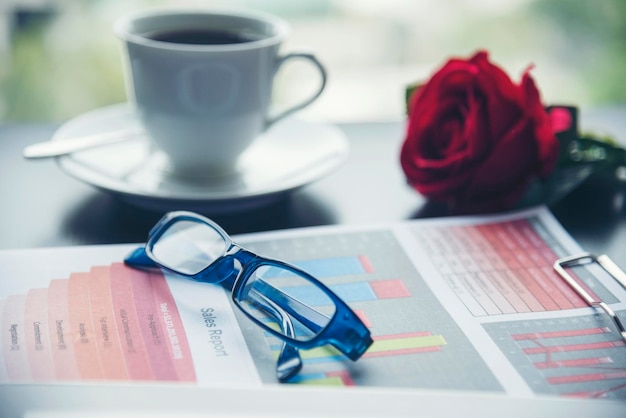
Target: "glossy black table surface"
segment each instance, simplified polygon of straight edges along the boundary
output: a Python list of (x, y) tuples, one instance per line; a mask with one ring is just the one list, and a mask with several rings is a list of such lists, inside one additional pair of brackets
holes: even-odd
[[(161, 213), (132, 206), (107, 193), (94, 188), (66, 175), (53, 160), (24, 160), (21, 152), (26, 145), (50, 139), (58, 126), (50, 124), (0, 124), (0, 249), (139, 242), (144, 241), (149, 229), (161, 217)], [(445, 208), (424, 199), (405, 184), (398, 157), (405, 129), (403, 122), (373, 123), (338, 124), (348, 137), (351, 149), (347, 162), (328, 176), (288, 194), (268, 206), (249, 211), (211, 216), (231, 234), (331, 224), (368, 224), (447, 215)], [(625, 188), (589, 180), (550, 209), (574, 238), (588, 251), (609, 254), (621, 267), (626, 267), (626, 212), (624, 198)], [(581, 128), (610, 134), (626, 145), (626, 106), (581, 112)]]

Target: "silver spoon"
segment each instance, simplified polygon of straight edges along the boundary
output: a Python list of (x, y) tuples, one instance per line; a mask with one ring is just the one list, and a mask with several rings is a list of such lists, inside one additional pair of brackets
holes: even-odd
[(44, 142), (34, 144), (26, 147), (23, 151), (24, 158), (31, 159), (37, 159), (55, 157), (72, 153), (83, 150), (115, 143), (132, 139), (144, 134), (143, 130), (139, 128), (131, 128), (103, 133)]

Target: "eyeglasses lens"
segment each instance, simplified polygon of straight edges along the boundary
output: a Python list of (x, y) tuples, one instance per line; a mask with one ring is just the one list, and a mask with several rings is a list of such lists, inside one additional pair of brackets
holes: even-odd
[(228, 244), (219, 232), (206, 223), (189, 220), (180, 220), (170, 225), (152, 245), (151, 249), (152, 254), (159, 263), (179, 273), (190, 275), (196, 274), (203, 270), (224, 254)]
[(328, 324), (335, 313), (336, 307), (332, 299), (319, 287), (305, 276), (300, 275), (297, 271), (282, 266), (270, 265), (263, 265), (258, 267), (249, 275), (243, 288), (238, 294), (236, 301), (242, 309), (250, 314), (263, 326), (279, 332), (289, 338), (294, 340), (307, 341), (319, 334)]

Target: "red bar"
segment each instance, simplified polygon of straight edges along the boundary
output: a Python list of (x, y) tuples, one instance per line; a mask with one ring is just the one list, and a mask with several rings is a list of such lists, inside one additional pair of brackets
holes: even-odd
[(529, 267), (531, 265), (531, 261), (525, 251), (518, 251), (513, 253), (513, 255), (521, 266), (521, 268), (525, 269)]
[(601, 357), (599, 358), (586, 358), (570, 360), (540, 362), (537, 362), (534, 364), (536, 368), (541, 369), (555, 368), (568, 367), (580, 367), (603, 364), (612, 363), (611, 357)]
[(540, 247), (546, 244), (541, 237), (528, 221), (524, 220), (519, 222), (519, 228), (522, 233), (526, 238), (530, 244), (531, 247)]
[(488, 225), (478, 225), (474, 228), (481, 234), (488, 243), (490, 248), (495, 249), (501, 246), (501, 244), (496, 232), (495, 229), (497, 226), (497, 224), (492, 224)]
[(480, 253), (486, 250), (492, 249), (490, 244), (483, 234), (474, 226), (464, 226), (464, 231), (470, 239), (474, 245), (475, 249)]
[(537, 354), (561, 352), (578, 351), (601, 349), (610, 348), (621, 347), (625, 345), (626, 343), (620, 340), (621, 341), (610, 341), (593, 343), (552, 346), (536, 347), (524, 348), (523, 350), (525, 354)]
[(570, 337), (588, 335), (593, 335), (607, 333), (612, 331), (606, 327), (598, 327), (596, 328), (589, 328), (574, 330), (568, 330), (548, 332), (533, 333), (519, 334), (513, 335), (513, 340), (531, 340), (547, 338), (553, 338)]
[(538, 247), (538, 250), (548, 265), (552, 266), (553, 263), (559, 258), (554, 252), (551, 248), (545, 245), (540, 246), (542, 247)]
[(560, 384), (575, 383), (595, 381), (604, 380), (621, 379), (626, 378), (626, 371), (619, 371), (621, 372), (605, 373), (596, 373), (579, 375), (565, 376), (552, 377), (547, 379), (548, 383), (553, 384)]
[(540, 249), (536, 248), (532, 248), (534, 249), (530, 249), (524, 250), (529, 258), (529, 265), (526, 267), (531, 267), (531, 266), (543, 268), (544, 267), (552, 267), (552, 264), (547, 262), (541, 253)]
[(532, 293), (524, 284), (518, 275), (516, 270), (511, 270), (503, 272), (503, 274), (507, 281), (514, 290), (520, 297), (529, 308), (533, 312), (537, 312), (546, 311), (542, 305)]
[(604, 374), (600, 373), (595, 373), (593, 374), (578, 375), (564, 376), (552, 377), (547, 379), (547, 382), (551, 384), (559, 384), (578, 383), (594, 381), (605, 380)]
[(558, 305), (553, 301), (543, 288), (543, 287), (538, 284), (536, 279), (533, 276), (531, 272), (524, 270), (517, 271), (519, 277), (522, 282), (526, 287), (534, 296), (541, 304), (545, 310), (550, 311), (559, 309)]
[(546, 267), (541, 269), (544, 277), (553, 284), (567, 302), (565, 305), (561, 304), (562, 309), (570, 309), (567, 307), (580, 308), (589, 306), (572, 288), (572, 287), (561, 278), (557, 272), (550, 267)]
[(531, 247), (531, 245), (524, 233), (525, 230), (529, 228), (528, 222), (524, 220), (518, 220), (507, 223), (506, 228), (508, 232), (512, 237), (518, 249), (525, 250)]
[(514, 269), (525, 268), (519, 263), (519, 259), (516, 257), (514, 252), (503, 249), (497, 251), (500, 258), (508, 269)]
[[(558, 305), (558, 309), (565, 310), (575, 308), (571, 300), (571, 288), (561, 280), (557, 282), (555, 280), (555, 276), (551, 269), (547, 267), (545, 268), (534, 269), (539, 284), (545, 289), (547, 293), (554, 301)], [(578, 299), (578, 295), (574, 296)]]

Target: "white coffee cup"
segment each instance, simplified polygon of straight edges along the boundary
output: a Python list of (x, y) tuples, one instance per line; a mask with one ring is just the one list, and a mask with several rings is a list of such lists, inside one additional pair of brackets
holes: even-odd
[[(114, 23), (114, 32), (124, 43), (127, 53), (125, 70), (129, 100), (135, 103), (138, 114), (154, 146), (165, 154), (167, 162), (166, 170), (177, 176), (192, 179), (199, 179), (234, 173), (240, 154), (274, 122), (312, 103), (323, 91), (326, 80), (326, 70), (314, 55), (304, 52), (280, 53), (279, 48), (291, 29), (285, 21), (275, 16), (255, 11), (209, 10), (205, 9), (183, 10), (160, 10), (136, 12), (122, 17)], [(281, 65), (292, 59), (303, 59), (313, 64), (321, 74), (319, 86), (311, 96), (277, 115), (269, 116), (274, 77)]]

